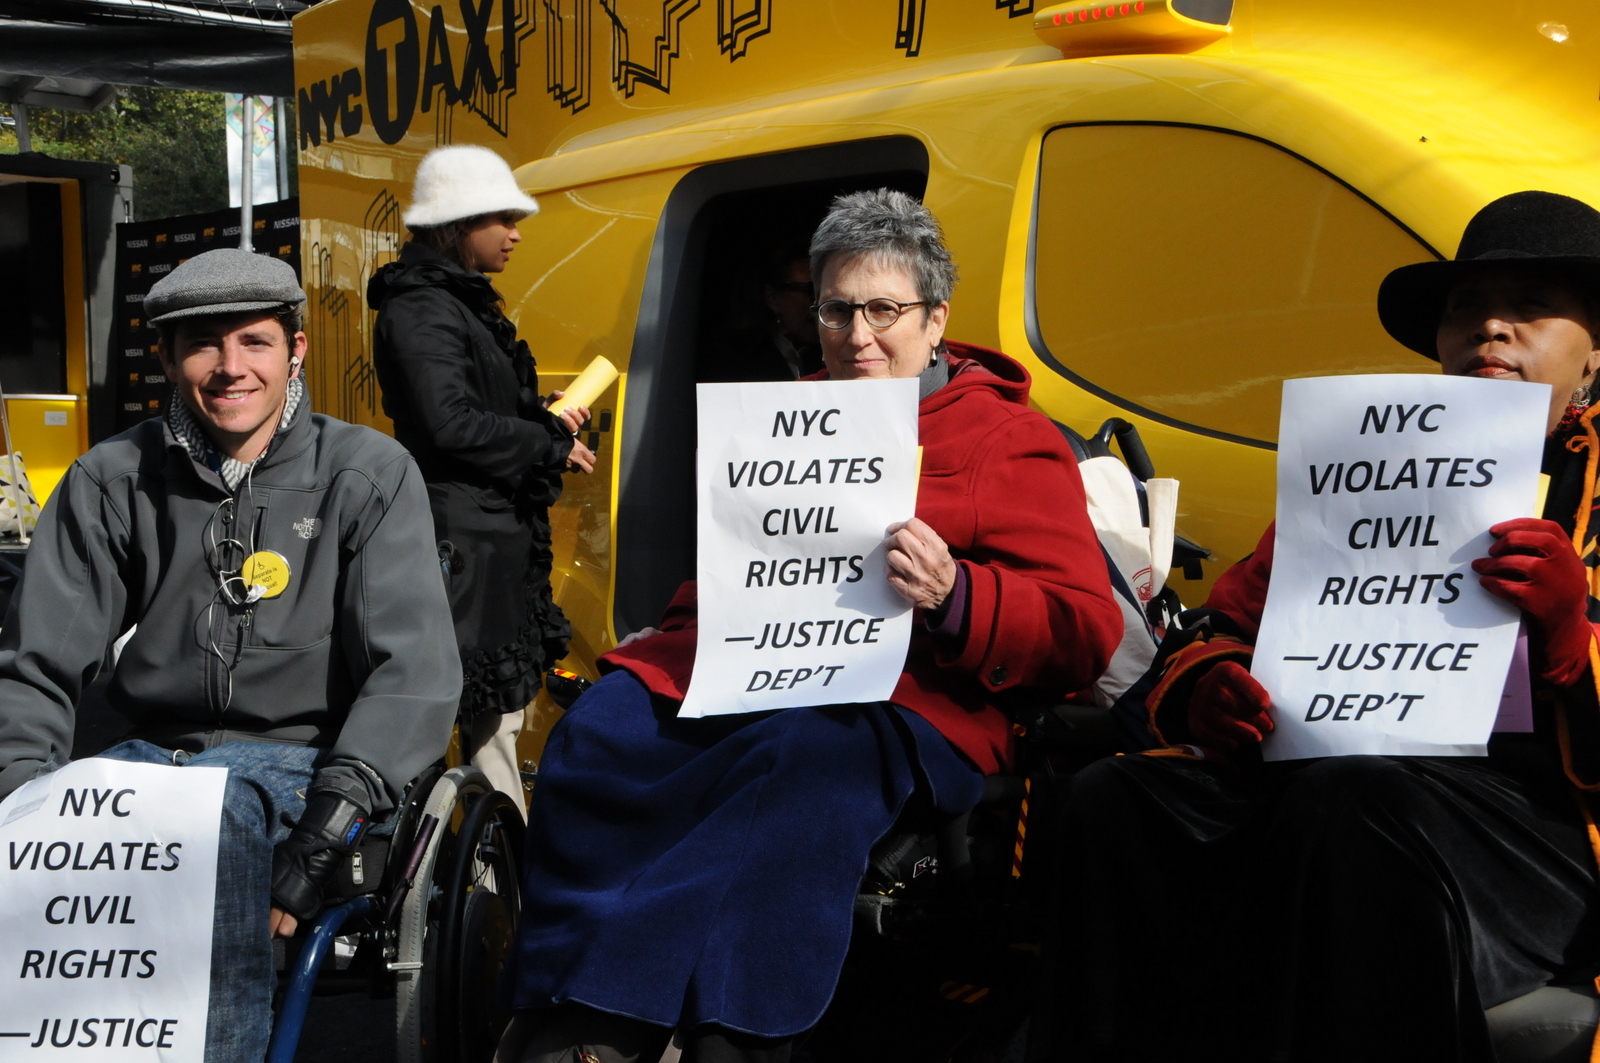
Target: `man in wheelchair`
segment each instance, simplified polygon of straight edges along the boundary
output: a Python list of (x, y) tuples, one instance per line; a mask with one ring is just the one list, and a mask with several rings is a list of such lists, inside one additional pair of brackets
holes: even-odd
[(122, 760), (229, 768), (221, 825), (206, 1060), (261, 1060), (267, 1051), (274, 981), (272, 934), (287, 936), (320, 908), (323, 887), (371, 817), (392, 809), (407, 782), (440, 757), (448, 741), (460, 691), (460, 670), (421, 475), (404, 449), (382, 434), (312, 413), (302, 376), (307, 340), (299, 325), (305, 296), (288, 264), (225, 248), (191, 258), (154, 286), (143, 305), (160, 332), (160, 358), (174, 391), (161, 415), (94, 447), (70, 468), (41, 516), (21, 585), (0, 630), (0, 797), (66, 762), (72, 749), (76, 706), (117, 643), (108, 698), (134, 725), (129, 739), (104, 754)]

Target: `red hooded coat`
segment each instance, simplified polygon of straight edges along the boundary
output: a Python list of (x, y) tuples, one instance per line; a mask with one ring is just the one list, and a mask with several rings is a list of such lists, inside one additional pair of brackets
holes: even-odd
[[(924, 451), (915, 513), (944, 539), (965, 571), (969, 597), (960, 634), (938, 639), (918, 616), (903, 673), (891, 700), (923, 716), (984, 773), (996, 773), (1011, 760), (1011, 723), (996, 703), (1001, 692), (1032, 687), (1061, 696), (1087, 687), (1103, 672), (1121, 638), (1122, 618), (1109, 583), (1104, 558), (1087, 513), (1084, 490), (1074, 458), (1051, 421), (1026, 406), (1031, 377), (1021, 365), (999, 352), (950, 342), (950, 382), (919, 404), (919, 435)], [(692, 675), (696, 639), (695, 592), (692, 581), (681, 588), (663, 617), (663, 634), (615, 650), (599, 659), (603, 670), (626, 669), (656, 694), (680, 701)]]

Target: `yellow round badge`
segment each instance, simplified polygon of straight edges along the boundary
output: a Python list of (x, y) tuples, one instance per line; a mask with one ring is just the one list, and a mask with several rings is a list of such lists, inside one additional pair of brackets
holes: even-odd
[(240, 576), (247, 589), (257, 586), (262, 588), (261, 597), (267, 599), (276, 598), (287, 588), (291, 576), (289, 563), (281, 554), (270, 550), (261, 550), (246, 558), (241, 569)]

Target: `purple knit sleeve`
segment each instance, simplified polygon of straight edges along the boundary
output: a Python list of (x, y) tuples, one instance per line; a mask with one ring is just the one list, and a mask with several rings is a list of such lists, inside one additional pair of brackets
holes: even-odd
[(970, 594), (969, 582), (963, 565), (958, 563), (954, 585), (950, 594), (938, 610), (928, 615), (926, 621), (927, 627), (940, 639), (952, 643), (958, 642), (962, 638)]

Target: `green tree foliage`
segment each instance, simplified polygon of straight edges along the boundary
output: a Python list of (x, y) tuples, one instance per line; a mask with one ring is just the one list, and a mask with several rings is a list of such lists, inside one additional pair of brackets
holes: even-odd
[[(58, 158), (125, 164), (133, 168), (135, 220), (148, 220), (226, 208), (228, 204), (224, 96), (220, 93), (181, 91), (141, 87), (119, 88), (111, 105), (91, 114), (33, 108), (28, 109), (32, 149)], [(0, 153), (18, 151), (15, 132), (9, 125), (0, 130)]]

